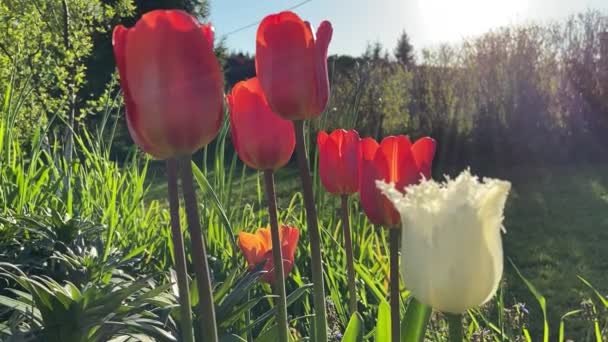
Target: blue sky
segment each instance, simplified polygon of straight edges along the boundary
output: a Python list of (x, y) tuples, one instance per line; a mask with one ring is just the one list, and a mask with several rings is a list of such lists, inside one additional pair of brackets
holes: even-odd
[[(493, 27), (532, 21), (542, 22), (566, 17), (570, 14), (588, 9), (599, 9), (608, 13), (608, 0), (211, 0), (211, 20), (216, 30), (216, 37), (225, 37), (229, 50), (255, 52), (255, 35), (257, 24), (266, 14), (274, 13), (302, 3), (294, 11), (303, 18), (311, 22), (315, 28), (323, 19), (331, 21), (334, 28), (334, 34), (330, 47), (329, 54), (344, 54), (359, 55), (364, 51), (367, 42), (378, 41), (392, 50), (401, 31), (407, 31), (416, 49), (434, 46), (444, 42), (455, 42), (465, 37), (477, 35)], [(235, 31), (253, 23), (251, 27)]]

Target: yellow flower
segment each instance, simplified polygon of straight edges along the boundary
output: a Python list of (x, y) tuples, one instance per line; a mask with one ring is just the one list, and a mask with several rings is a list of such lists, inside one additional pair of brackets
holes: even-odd
[(402, 233), (401, 272), (406, 285), (418, 300), (438, 310), (453, 313), (460, 313), (483, 304), (493, 297), (499, 284), (503, 271), (503, 252), (501, 234), (504, 206), (511, 186), (509, 182), (495, 179), (484, 179), (480, 182), (478, 178), (466, 170), (453, 180), (447, 179), (443, 184), (430, 180), (408, 187), (404, 195), (392, 185), (378, 180), (377, 185), (393, 204), (400, 214), (403, 229)]

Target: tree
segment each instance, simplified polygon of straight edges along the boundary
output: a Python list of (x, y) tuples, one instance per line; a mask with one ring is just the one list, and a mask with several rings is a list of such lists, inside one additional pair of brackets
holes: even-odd
[[(137, 14), (138, 18), (142, 14), (155, 9), (181, 9), (196, 16), (199, 20), (203, 20), (207, 18), (209, 13), (208, 0), (135, 0), (135, 4), (137, 8)], [(109, 2), (113, 0), (105, 0)]]
[(411, 69), (415, 65), (415, 61), (414, 50), (409, 38), (409, 37), (405, 31), (403, 31), (400, 36), (398, 40), (397, 45), (394, 52), (394, 55), (398, 62), (405, 66), (406, 68)]

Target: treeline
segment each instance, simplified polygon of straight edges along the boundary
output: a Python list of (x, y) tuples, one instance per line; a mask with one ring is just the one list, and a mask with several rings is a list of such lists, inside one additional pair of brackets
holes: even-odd
[[(362, 135), (378, 137), (405, 132), (414, 138), (424, 135), (434, 136), (439, 142), (438, 163), (459, 168), (462, 164), (503, 166), (521, 163), (605, 160), (608, 152), (608, 52), (608, 15), (597, 11), (588, 11), (559, 22), (499, 28), (461, 43), (416, 51), (404, 32), (395, 47), (384, 47), (377, 43), (370, 44), (362, 56), (331, 56), (328, 61), (332, 91), (327, 112), (313, 124), (313, 130), (356, 127)], [(118, 23), (129, 25), (140, 15), (151, 9), (180, 7), (203, 18), (209, 13), (204, 1), (184, 0), (78, 0), (34, 1), (4, 0), (0, 5), (0, 70), (1, 99), (8, 86), (24, 96), (13, 121), (21, 138), (31, 136), (40, 122), (49, 122), (50, 128), (46, 133), (51, 141), (69, 142), (72, 132), (85, 127), (95, 131), (103, 122), (104, 114), (122, 115), (111, 45), (111, 29)], [(227, 52), (220, 43), (217, 52), (225, 66), (226, 90), (238, 81), (256, 75), (253, 55)], [(115, 139), (116, 158), (122, 158), (132, 146), (124, 125), (119, 123), (112, 135)]]
[[(608, 31), (608, 16), (596, 10), (572, 16), (566, 20), (543, 25), (532, 24), (500, 28), (458, 44), (423, 50), (416, 56), (404, 33), (393, 52), (372, 43), (361, 57), (331, 56), (329, 62), (332, 93), (327, 112), (316, 124), (316, 128), (356, 127), (362, 135), (381, 137), (392, 134), (406, 133), (415, 138), (424, 135), (434, 136), (439, 142), (438, 162), (445, 166), (461, 167), (465, 165), (503, 167), (518, 164), (551, 163), (608, 160)], [(231, 83), (254, 74), (252, 56), (233, 54), (227, 58), (227, 81)]]
[[(554, 162), (569, 162), (585, 160), (608, 160), (608, 17), (601, 12), (591, 11), (569, 17), (566, 21), (543, 25), (530, 24), (521, 26), (500, 28), (456, 45), (443, 45), (435, 49), (423, 50), (418, 65), (408, 65), (383, 53), (368, 53), (354, 63), (346, 56), (335, 59), (336, 64), (345, 61), (353, 67), (333, 68), (333, 93), (330, 109), (342, 115), (353, 115), (352, 125), (364, 133), (378, 137), (406, 131), (413, 136), (430, 135), (439, 140), (439, 161), (448, 165), (463, 164), (505, 166), (521, 163)], [(327, 115), (328, 125), (335, 126), (343, 123), (332, 123), (332, 115)]]

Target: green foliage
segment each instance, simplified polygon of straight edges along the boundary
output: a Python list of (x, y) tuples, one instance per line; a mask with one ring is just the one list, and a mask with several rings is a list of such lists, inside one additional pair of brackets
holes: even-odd
[[(69, 282), (61, 284), (48, 277), (30, 277), (16, 267), (9, 264), (0, 264), (0, 276), (8, 278), (18, 284), (21, 288), (11, 291), (16, 295), (16, 299), (6, 296), (0, 296), (0, 305), (12, 309), (7, 323), (0, 327), (0, 333), (11, 340), (38, 339), (54, 342), (75, 341), (107, 341), (116, 336), (127, 335), (133, 332), (144, 333), (161, 341), (177, 341), (165, 328), (159, 316), (170, 302), (163, 298), (167, 286), (158, 287), (144, 279), (138, 281), (128, 280), (116, 280), (106, 285), (88, 284), (81, 288)], [(159, 308), (154, 304), (163, 304)]]
[(33, 94), (26, 98), (17, 116), (16, 125), (20, 129), (17, 134), (27, 137), (32, 134), (35, 123), (57, 117), (59, 122), (67, 122), (72, 125), (72, 119), (88, 112), (88, 105), (82, 101), (80, 92), (87, 82), (87, 60), (93, 52), (93, 37), (98, 34), (107, 34), (119, 19), (131, 13), (133, 8), (127, 0), (113, 1), (112, 5), (104, 4), (99, 0), (24, 1), (16, 0), (5, 0), (0, 5), (0, 29), (3, 33), (0, 39), (0, 84), (10, 84), (9, 79), (13, 78), (13, 88)]
[(355, 312), (351, 317), (345, 331), (342, 341), (347, 342), (363, 342), (363, 324), (362, 319), (359, 313)]
[(361, 58), (354, 59), (347, 57), (339, 57), (330, 59), (332, 92), (328, 106), (328, 113), (318, 120), (317, 127), (322, 129), (345, 128), (356, 128), (363, 135), (370, 135), (376, 137), (381, 137), (385, 135), (406, 130), (409, 126), (409, 111), (408, 107), (410, 102), (409, 89), (411, 82), (411, 73), (400, 64), (388, 60), (382, 54), (382, 48), (377, 42), (377, 46), (368, 46), (368, 52)]
[(407, 306), (405, 316), (402, 321), (401, 330), (402, 338), (400, 339), (404, 342), (410, 342), (423, 341), (425, 336), (428, 323), (432, 310), (430, 307), (421, 303), (414, 298), (411, 298)]

